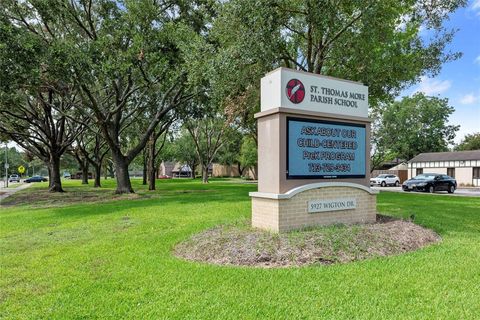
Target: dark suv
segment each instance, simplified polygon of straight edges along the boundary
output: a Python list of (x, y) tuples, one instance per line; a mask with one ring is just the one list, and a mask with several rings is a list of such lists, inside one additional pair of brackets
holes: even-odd
[(424, 173), (426, 174), (421, 174), (404, 182), (401, 188), (405, 191), (423, 191), (432, 193), (438, 191), (448, 191), (448, 193), (454, 193), (457, 187), (457, 183), (455, 179), (447, 175), (442, 174), (430, 173)]

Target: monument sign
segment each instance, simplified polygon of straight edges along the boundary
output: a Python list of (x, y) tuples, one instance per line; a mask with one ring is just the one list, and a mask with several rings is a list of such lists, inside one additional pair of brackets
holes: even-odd
[(279, 68), (266, 75), (261, 81), (261, 112), (255, 115), (258, 122), (258, 192), (252, 192), (252, 226), (277, 231), (296, 229), (319, 224), (374, 222), (376, 214), (376, 194), (369, 186), (369, 158), (370, 120), (368, 116), (368, 88), (360, 83), (317, 75), (283, 68)]

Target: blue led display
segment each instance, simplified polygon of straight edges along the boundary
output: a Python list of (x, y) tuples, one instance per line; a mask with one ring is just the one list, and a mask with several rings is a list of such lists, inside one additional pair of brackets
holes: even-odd
[(317, 178), (315, 179), (330, 178), (365, 178), (366, 166), (365, 162), (366, 154), (366, 130), (365, 125), (314, 120), (293, 118), (287, 118), (287, 178), (294, 179)]

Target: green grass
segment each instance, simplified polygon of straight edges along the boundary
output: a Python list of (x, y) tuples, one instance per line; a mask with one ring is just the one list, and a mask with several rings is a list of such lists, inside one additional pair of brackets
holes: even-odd
[[(417, 223), (435, 230), (444, 238), (441, 243), (413, 253), (341, 265), (278, 269), (266, 269), (217, 266), (183, 261), (171, 255), (174, 245), (195, 233), (221, 223), (230, 223), (250, 217), (250, 200), (247, 193), (256, 189), (256, 185), (235, 183), (225, 180), (217, 180), (207, 185), (187, 180), (158, 181), (158, 191), (150, 193), (134, 179), (137, 196), (118, 197), (113, 201), (107, 201), (115, 188), (109, 179), (100, 193), (90, 187), (81, 186), (79, 181), (66, 181), (67, 201), (38, 199), (42, 204), (31, 203), (45, 186), (38, 184), (14, 195), (9, 204), (15, 203), (15, 197), (22, 197), (30, 203), (1, 208), (0, 216), (0, 318), (24, 319), (146, 319), (259, 319), (352, 318), (375, 319), (474, 319), (480, 315), (480, 198), (456, 197), (434, 197), (418, 194), (382, 193), (378, 196), (378, 211), (400, 217), (408, 217), (413, 213)], [(84, 193), (103, 194), (99, 197), (83, 197)]]

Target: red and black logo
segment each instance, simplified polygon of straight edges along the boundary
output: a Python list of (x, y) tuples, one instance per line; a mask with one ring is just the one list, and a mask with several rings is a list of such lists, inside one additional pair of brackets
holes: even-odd
[(305, 96), (305, 89), (303, 84), (300, 80), (296, 79), (292, 79), (290, 80), (289, 80), (286, 86), (286, 93), (288, 98), (292, 103), (297, 104), (302, 102)]

